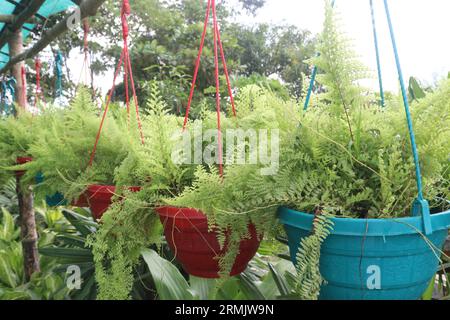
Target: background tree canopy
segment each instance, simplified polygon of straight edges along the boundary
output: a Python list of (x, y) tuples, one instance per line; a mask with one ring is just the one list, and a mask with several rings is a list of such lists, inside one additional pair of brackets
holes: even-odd
[[(191, 0), (170, 1), (166, 0), (131, 0), (132, 13), (129, 18), (130, 34), (130, 48), (135, 80), (138, 84), (138, 96), (141, 101), (146, 101), (148, 94), (148, 81), (157, 81), (161, 90), (167, 101), (172, 102), (173, 111), (181, 113), (186, 105), (192, 76), (201, 36), (207, 1)], [(264, 0), (239, 0), (239, 7), (223, 0), (218, 7), (218, 15), (227, 62), (234, 86), (256, 82), (265, 84), (284, 96), (291, 95), (301, 99), (303, 83), (311, 71), (305, 61), (311, 57), (314, 51), (314, 38), (309, 31), (303, 30), (291, 25), (272, 25), (266, 24), (248, 25), (241, 22), (244, 15), (254, 15), (258, 9), (264, 6)], [(92, 70), (95, 75), (111, 70), (117, 63), (122, 46), (122, 38), (120, 18), (120, 2), (109, 0), (102, 6), (98, 16), (90, 21), (91, 26), (89, 47), (92, 55)], [(206, 98), (210, 100), (213, 96), (211, 88), (214, 84), (213, 34), (210, 26), (204, 50), (197, 83), (197, 87), (194, 104)], [(81, 28), (76, 32), (70, 32), (58, 40), (55, 46), (61, 49), (66, 58), (80, 53), (82, 48), (82, 32)], [(122, 83), (116, 89), (116, 99), (122, 99), (124, 87)], [(66, 79), (66, 89), (73, 88), (77, 79)], [(49, 74), (46, 85), (50, 88), (54, 81)], [(225, 81), (221, 89), (226, 90)], [(55, 22), (60, 17), (54, 17)], [(78, 42), (78, 48), (73, 47)]]

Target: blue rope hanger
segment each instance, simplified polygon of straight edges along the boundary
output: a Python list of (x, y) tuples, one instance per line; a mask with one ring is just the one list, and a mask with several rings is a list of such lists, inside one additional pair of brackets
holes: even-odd
[(412, 151), (414, 160), (415, 168), (416, 181), (418, 192), (418, 196), (414, 203), (412, 211), (412, 216), (417, 216), (421, 215), (423, 219), (424, 228), (427, 235), (432, 233), (432, 227), (430, 217), (430, 211), (428, 201), (424, 199), (423, 192), (422, 179), (419, 158), (413, 127), (409, 104), (401, 66), (396, 42), (392, 23), (387, 0), (384, 0), (385, 11), (389, 27), (390, 34), (395, 57), (398, 74), (403, 100), (407, 121)]
[(3, 114), (7, 116), (12, 114), (15, 112), (14, 107), (15, 88), (16, 82), (15, 78), (11, 77), (2, 80), (1, 85), (1, 103), (3, 110)]
[[(384, 6), (390, 34), (399, 79), (405, 111), (411, 146), (415, 168), (415, 177), (418, 193), (417, 197), (412, 207), (412, 216), (422, 216), (424, 230), (426, 235), (433, 233), (431, 222), (429, 205), (423, 194), (422, 178), (418, 151), (416, 143), (408, 98), (403, 76), (399, 55), (395, 38), (393, 26), (387, 0), (384, 0)], [(381, 102), (384, 107), (384, 94), (381, 77), (381, 66), (379, 58), (378, 41), (376, 31), (373, 7), (373, 1), (370, 0), (373, 28), (375, 43), (375, 47), (377, 55), (377, 62), (380, 85)], [(311, 81), (306, 99), (305, 101), (304, 110), (307, 110), (317, 73), (317, 66), (315, 66), (312, 74)], [(331, 5), (334, 6), (335, 2), (334, 0)]]
[[(310, 100), (314, 86), (318, 70), (318, 66), (314, 66), (311, 76), (310, 83), (304, 105), (304, 110), (306, 111), (308, 108)], [(335, 4), (335, 0), (333, 0), (331, 4), (332, 8), (334, 8)], [(319, 53), (316, 54), (319, 55)]]
[(379, 51), (378, 39), (376, 27), (374, 8), (373, 4), (373, 0), (370, 0), (370, 5), (372, 21), (374, 40), (374, 44), (376, 53), (376, 57), (378, 76), (379, 83), (380, 99), (381, 99), (380, 103), (383, 108), (385, 105), (385, 99), (383, 85), (382, 78), (381, 65)]
[[(376, 53), (376, 58), (378, 74), (379, 85), (380, 95), (381, 100), (380, 103), (383, 108), (385, 105), (385, 99), (382, 79), (381, 66), (379, 51), (377, 31), (376, 28), (375, 18), (373, 4), (373, 0), (370, 0), (370, 5), (372, 21), (374, 40), (375, 49)], [(304, 105), (304, 110), (306, 111), (308, 109), (317, 74), (318, 70), (317, 66), (315, 66), (312, 72), (311, 79)], [(333, 9), (335, 5), (335, 0), (333, 0), (331, 5)]]
[(62, 86), (63, 68), (63, 57), (61, 51), (58, 51), (55, 57), (55, 70), (56, 76), (55, 93), (55, 97), (57, 98), (62, 96), (63, 90)]

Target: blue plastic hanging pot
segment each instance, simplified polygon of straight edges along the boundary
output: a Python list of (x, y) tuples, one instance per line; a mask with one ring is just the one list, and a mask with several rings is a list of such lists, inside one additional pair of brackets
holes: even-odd
[[(56, 194), (51, 195), (47, 195), (45, 199), (46, 201), (47, 206), (52, 207), (67, 205), (67, 200), (65, 199), (63, 194), (59, 192), (54, 193)], [(37, 185), (38, 185), (44, 182), (44, 176), (40, 173), (36, 175), (35, 180)]]
[[(443, 246), (450, 226), (450, 210), (443, 213), (431, 215), (430, 219), (433, 232), (426, 236), (423, 224), (423, 220), (421, 216), (393, 219), (363, 219), (333, 218), (334, 226), (330, 236), (323, 242), (321, 250), (320, 271), (327, 283), (321, 288), (320, 299), (357, 300), (364, 299), (371, 300), (410, 300), (419, 299), (427, 288), (438, 267), (438, 258), (440, 253), (432, 249), (425, 239), (427, 239), (440, 250)], [(288, 237), (291, 260), (296, 264), (296, 257), (301, 239), (311, 234), (314, 215), (283, 208), (279, 208), (279, 218), (284, 225)]]
[(62, 206), (67, 205), (67, 201), (64, 196), (64, 195), (59, 192), (58, 192), (51, 196), (46, 196), (46, 202), (47, 206), (52, 207)]

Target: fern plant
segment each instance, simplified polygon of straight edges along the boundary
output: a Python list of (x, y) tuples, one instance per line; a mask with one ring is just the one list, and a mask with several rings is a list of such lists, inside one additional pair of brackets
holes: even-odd
[(38, 138), (47, 131), (46, 123), (58, 115), (58, 111), (54, 110), (46, 110), (40, 117), (34, 116), (30, 113), (20, 109), (16, 116), (11, 116), (0, 119), (0, 183), (4, 184), (11, 178), (18, 157), (29, 157), (30, 153), (29, 149), (33, 143), (35, 143)]
[[(131, 176), (143, 186), (141, 192), (128, 194), (124, 200), (116, 201), (103, 218), (102, 227), (91, 240), (96, 263), (97, 278), (101, 298), (128, 298), (132, 280), (131, 272), (139, 256), (140, 249), (160, 241), (161, 227), (154, 209), (163, 204), (200, 209), (207, 216), (210, 227), (218, 231), (218, 242), (223, 246), (227, 238), (228, 251), (219, 260), (223, 277), (228, 274), (239, 251), (240, 240), (248, 238), (248, 224), (254, 224), (259, 235), (269, 238), (280, 231), (276, 226), (276, 210), (281, 205), (311, 213), (319, 211), (323, 214), (315, 222), (316, 232), (302, 241), (298, 256), (297, 295), (302, 298), (316, 298), (322, 281), (318, 267), (320, 256), (320, 246), (330, 232), (331, 224), (327, 217), (386, 218), (409, 216), (411, 207), (417, 193), (412, 159), (403, 109), (397, 102), (397, 98), (391, 99), (384, 110), (370, 105), (368, 97), (375, 94), (360, 86), (360, 80), (368, 74), (348, 46), (348, 42), (338, 30), (337, 20), (327, 0), (325, 26), (319, 47), (320, 55), (312, 61), (324, 72), (318, 79), (326, 92), (318, 96), (318, 104), (301, 114), (299, 105), (292, 101), (281, 99), (268, 90), (254, 85), (243, 88), (236, 99), (238, 118), (223, 117), (223, 129), (275, 129), (279, 130), (279, 153), (278, 170), (275, 175), (262, 175), (263, 163), (226, 164), (222, 178), (215, 166), (207, 163), (184, 165), (174, 163), (171, 152), (175, 146), (170, 136), (181, 129), (182, 119), (167, 114), (164, 104), (154, 89), (149, 104), (150, 114), (144, 118), (146, 145), (131, 144), (129, 154), (115, 172), (117, 184), (122, 185)], [(450, 104), (448, 96), (450, 84), (447, 80), (440, 89), (412, 105), (412, 109), (424, 177), (424, 191), (432, 206), (446, 209), (449, 205), (439, 199), (448, 197), (449, 116)], [(201, 116), (204, 129), (215, 129), (217, 116), (202, 107)], [(247, 143), (245, 159), (249, 160), (254, 155)], [(189, 126), (191, 137), (196, 136), (193, 128), (198, 123), (194, 120)], [(428, 130), (431, 123), (440, 124), (437, 130)], [(234, 155), (243, 150), (236, 148), (231, 150)]]
[(90, 94), (84, 90), (80, 90), (77, 96), (71, 104), (70, 108), (64, 110), (60, 117), (56, 117), (45, 123), (48, 130), (41, 134), (29, 149), (29, 154), (33, 157), (34, 161), (25, 165), (27, 172), (23, 179), (32, 185), (37, 174), (42, 175), (44, 179), (35, 190), (38, 196), (43, 197), (61, 192), (69, 202), (78, 198), (90, 184), (114, 185), (114, 171), (122, 162), (128, 154), (128, 144), (131, 139), (131, 131), (127, 127), (127, 116), (123, 109), (112, 106), (106, 117), (93, 163), (89, 166), (89, 161), (101, 120), (98, 109), (92, 103)]
[[(305, 212), (321, 211), (325, 215), (359, 218), (389, 218), (410, 216), (411, 206), (417, 194), (411, 150), (403, 108), (393, 99), (384, 110), (368, 105), (366, 96), (374, 95), (359, 86), (359, 81), (366, 73), (348, 47), (348, 43), (339, 31), (335, 16), (327, 0), (324, 32), (319, 47), (320, 56), (312, 60), (324, 73), (318, 78), (326, 92), (318, 96), (318, 105), (312, 107), (305, 113), (292, 112), (288, 105), (265, 93), (252, 94), (252, 90), (243, 92), (240, 102), (245, 104), (238, 109), (249, 115), (241, 120), (246, 122), (252, 119), (252, 113), (258, 117), (252, 124), (269, 120), (265, 125), (269, 128), (273, 125), (280, 127), (280, 161), (278, 174), (273, 176), (261, 176), (258, 166), (230, 166), (226, 168), (223, 184), (215, 171), (199, 170), (193, 186), (187, 189), (178, 197), (168, 202), (175, 205), (200, 208), (212, 221), (227, 228), (235, 229), (241, 238), (245, 235), (242, 226), (249, 221), (271, 222), (278, 206), (283, 205)], [(450, 127), (449, 81), (444, 81), (438, 90), (412, 105), (412, 111), (423, 172), (424, 192), (432, 207), (444, 210), (449, 208), (448, 202), (441, 200), (448, 198), (448, 182)], [(300, 286), (310, 288), (312, 295), (305, 295), (300, 290), (300, 296), (308, 298), (316, 297), (322, 280), (317, 268), (320, 246), (328, 232), (321, 235), (308, 237), (300, 246), (300, 259), (299, 280)], [(429, 130), (430, 124), (437, 124), (434, 130)], [(238, 218), (249, 219), (244, 222)]]

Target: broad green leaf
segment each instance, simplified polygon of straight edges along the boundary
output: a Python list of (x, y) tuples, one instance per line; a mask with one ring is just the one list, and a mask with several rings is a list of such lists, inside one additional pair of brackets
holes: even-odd
[(173, 264), (159, 256), (158, 253), (150, 249), (146, 249), (141, 252), (144, 259), (152, 276), (153, 281), (156, 287), (158, 295), (161, 300), (193, 300), (194, 298), (191, 292), (188, 283), (179, 271)]
[(11, 241), (17, 238), (19, 234), (19, 230), (15, 228), (14, 219), (13, 217), (6, 209), (2, 208), (2, 213), (3, 217), (2, 219), (2, 223), (0, 226), (0, 239), (2, 239), (6, 241)]
[(271, 263), (268, 263), (269, 268), (271, 273), (272, 278), (275, 283), (277, 288), (278, 288), (280, 294), (283, 295), (288, 295), (290, 292), (288, 288), (288, 286), (283, 277), (282, 277)]
[(76, 229), (82, 235), (86, 237), (93, 233), (96, 224), (92, 221), (89, 220), (85, 217), (79, 214), (69, 210), (63, 209), (62, 212), (64, 216)]
[(72, 259), (69, 261), (88, 262), (92, 261), (93, 257), (91, 250), (87, 249), (73, 248), (66, 248), (50, 247), (45, 248), (40, 248), (39, 251), (41, 254), (46, 256), (65, 259)]
[(239, 275), (240, 283), (240, 287), (242, 291), (249, 300), (266, 300), (265, 296), (263, 294), (260, 290), (258, 286), (261, 282), (259, 281), (252, 281), (249, 276), (245, 272)]
[(214, 291), (216, 284), (217, 281), (214, 279), (209, 279), (201, 278), (193, 276), (190, 276), (190, 283), (192, 291), (193, 291), (200, 300), (204, 300), (213, 299)]
[(19, 278), (15, 272), (14, 271), (9, 262), (8, 255), (4, 253), (0, 255), (0, 282), (4, 283), (4, 285), (6, 285), (11, 288), (14, 288), (18, 286), (19, 282)]

